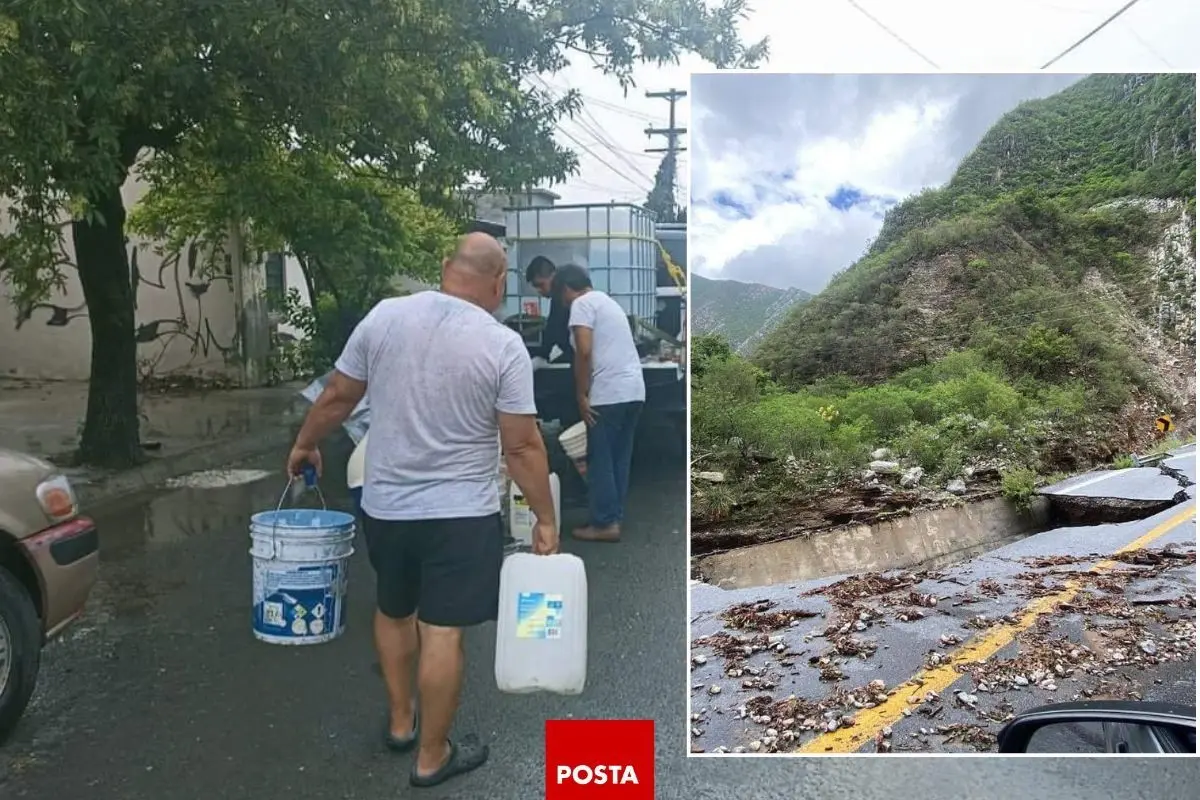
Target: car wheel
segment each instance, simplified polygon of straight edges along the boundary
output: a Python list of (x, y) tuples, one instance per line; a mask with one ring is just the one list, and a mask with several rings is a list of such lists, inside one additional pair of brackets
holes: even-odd
[(12, 732), (27, 706), (35, 688), (40, 663), (41, 629), (35, 606), (24, 587), (10, 572), (0, 566), (0, 745), (4, 742)]

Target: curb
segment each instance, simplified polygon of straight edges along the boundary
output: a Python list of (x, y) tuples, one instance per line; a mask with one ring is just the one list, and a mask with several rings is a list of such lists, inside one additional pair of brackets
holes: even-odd
[(266, 455), (273, 452), (278, 454), (281, 473), (285, 462), (287, 452), (303, 420), (302, 416), (278, 427), (256, 434), (235, 439), (196, 446), (163, 456), (150, 456), (153, 460), (139, 467), (129, 470), (96, 474), (89, 474), (67, 469), (80, 504), (84, 507), (110, 503), (154, 488), (170, 479), (194, 472), (216, 468)]

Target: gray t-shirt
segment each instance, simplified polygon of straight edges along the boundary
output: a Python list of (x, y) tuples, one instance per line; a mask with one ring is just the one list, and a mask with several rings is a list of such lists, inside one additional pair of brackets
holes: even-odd
[(487, 516), (499, 512), (499, 413), (535, 415), (532, 362), (520, 336), (476, 305), (434, 290), (410, 296), (385, 300), (376, 305), (352, 333), (335, 367), (348, 377), (366, 382), (371, 418), (361, 507), (367, 515), (380, 520), (421, 520)]
[(617, 302), (603, 292), (592, 290), (572, 301), (570, 309), (569, 325), (572, 329), (572, 342), (574, 346), (574, 327), (584, 327), (593, 330), (591, 389), (589, 396), (590, 405), (596, 406), (630, 402), (645, 402), (645, 386), (641, 362), (625, 311)]

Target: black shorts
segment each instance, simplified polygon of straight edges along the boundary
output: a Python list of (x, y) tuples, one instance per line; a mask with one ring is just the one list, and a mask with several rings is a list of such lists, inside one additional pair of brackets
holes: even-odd
[(417, 614), (420, 622), (445, 627), (466, 627), (497, 619), (500, 571), (504, 556), (504, 533), (500, 514), (482, 517), (408, 521), (387, 521), (374, 519), (363, 513), (363, 527), (370, 561), (376, 574), (378, 608), (385, 616), (398, 619)]

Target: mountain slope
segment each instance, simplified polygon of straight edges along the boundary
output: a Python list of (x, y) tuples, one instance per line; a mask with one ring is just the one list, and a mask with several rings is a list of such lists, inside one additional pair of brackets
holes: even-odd
[(1192, 75), (1096, 75), (1083, 80), (1055, 96), (1023, 104), (1001, 118), (944, 188), (924, 191), (892, 208), (866, 257), (842, 273), (817, 297), (792, 311), (754, 350), (754, 360), (779, 381), (794, 388), (837, 373), (873, 383), (965, 348), (976, 349), (1017, 379), (1080, 381), (1088, 387), (1096, 408), (1115, 410), (1139, 392), (1184, 413), (1194, 405), (1195, 310), (1195, 81)]
[(811, 297), (808, 293), (798, 289), (779, 289), (760, 284), (708, 279), (694, 274), (689, 277), (692, 330), (698, 334), (715, 333), (721, 335), (736, 352), (748, 352), (759, 340), (782, 320), (794, 305)]

